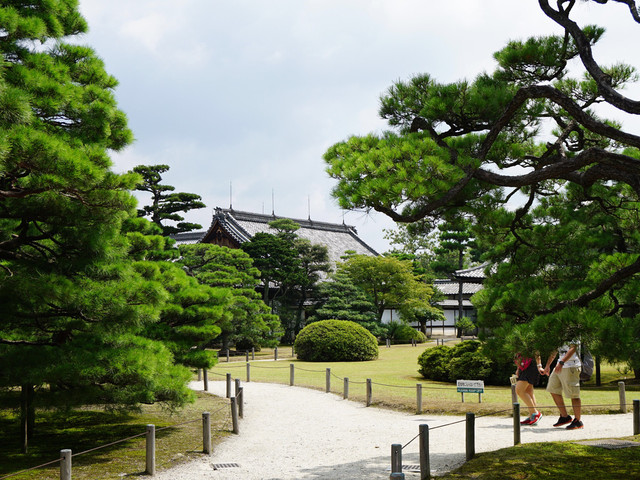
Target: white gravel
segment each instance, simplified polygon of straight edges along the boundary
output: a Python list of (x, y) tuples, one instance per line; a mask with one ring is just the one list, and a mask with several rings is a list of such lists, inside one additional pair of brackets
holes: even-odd
[[(464, 419), (464, 417), (407, 414), (371, 407), (344, 399), (340, 396), (298, 387), (250, 382), (243, 384), (245, 397), (244, 415), (239, 424), (240, 433), (230, 437), (214, 448), (214, 453), (156, 474), (158, 480), (228, 479), (259, 480), (340, 479), (360, 480), (389, 479), (391, 444), (410, 444), (403, 449), (403, 465), (419, 465), (419, 447), (417, 438), (420, 423), (429, 425), (431, 474), (441, 474), (462, 464), (465, 459), (465, 422), (441, 428), (435, 427)], [(619, 437), (633, 435), (632, 414), (583, 416), (584, 429), (571, 431), (551, 426), (558, 418), (555, 412), (542, 418), (539, 425), (521, 428), (521, 442), (536, 442)], [(511, 416), (481, 417), (475, 419), (476, 453), (513, 446), (513, 422)], [(226, 382), (209, 382), (209, 393), (225, 396)], [(419, 471), (404, 471), (407, 479), (419, 478)], [(202, 391), (202, 382), (193, 382), (192, 388)], [(238, 464), (233, 466), (214, 467), (226, 464)], [(545, 392), (540, 392), (540, 399), (544, 398)]]

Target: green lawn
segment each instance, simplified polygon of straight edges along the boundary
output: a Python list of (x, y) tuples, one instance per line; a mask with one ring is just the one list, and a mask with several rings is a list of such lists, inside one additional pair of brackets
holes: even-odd
[[(121, 414), (90, 410), (68, 413), (38, 411), (36, 435), (32, 440), (29, 455), (19, 454), (18, 420), (14, 410), (0, 409), (0, 479), (5, 475), (57, 459), (62, 448), (71, 448), (74, 454), (145, 432), (146, 424), (155, 424), (157, 430), (157, 470), (165, 469), (202, 452), (202, 436), (201, 415), (203, 411), (211, 411), (215, 443), (228, 435), (231, 429), (227, 400), (199, 393), (196, 403), (177, 413), (166, 412), (157, 406), (143, 406), (140, 413)], [(511, 408), (511, 395), (509, 387), (488, 387), (482, 403), (478, 403), (477, 395), (467, 394), (465, 404), (452, 385), (424, 381), (417, 373), (417, 358), (428, 345), (380, 347), (380, 359), (370, 362), (327, 363), (300, 362), (290, 357), (292, 347), (280, 347), (278, 361), (274, 361), (272, 349), (259, 352), (251, 363), (251, 381), (272, 382), (289, 384), (290, 364), (295, 365), (295, 385), (325, 390), (326, 368), (331, 368), (331, 392), (342, 396), (344, 376), (350, 378), (349, 399), (365, 402), (365, 382), (368, 377), (373, 381), (373, 405), (410, 411), (416, 410), (416, 383), (423, 383), (423, 411), (451, 414), (502, 412)], [(583, 478), (586, 470), (593, 479), (626, 478), (640, 478), (640, 448), (611, 451), (569, 444), (527, 444), (490, 453), (481, 454), (459, 470), (443, 478), (516, 479), (535, 480), (545, 478)], [(119, 478), (125, 475), (139, 476), (145, 469), (145, 439), (141, 437), (73, 458), (73, 480)], [(612, 384), (604, 389), (587, 386), (583, 389), (583, 404), (601, 406), (586, 408), (587, 413), (617, 411), (619, 403), (617, 385), (620, 375), (614, 366), (603, 366), (603, 379)], [(246, 379), (245, 356), (222, 360), (209, 374), (209, 381), (224, 380), (227, 372), (244, 383)], [(59, 479), (58, 462), (50, 466), (10, 478), (19, 480)], [(640, 396), (637, 387), (627, 387), (627, 403)], [(538, 400), (539, 405), (550, 405), (549, 396), (539, 387)], [(192, 420), (196, 422), (161, 430), (161, 428)], [(581, 467), (576, 471), (575, 465), (579, 460)]]
[[(349, 398), (364, 403), (366, 399), (366, 380), (371, 378), (373, 405), (414, 412), (417, 408), (416, 384), (423, 384), (423, 410), (435, 413), (462, 414), (469, 412), (484, 414), (511, 409), (512, 400), (510, 387), (487, 386), (479, 404), (477, 394), (465, 394), (465, 404), (453, 384), (427, 381), (418, 374), (417, 359), (427, 346), (434, 346), (430, 344), (413, 347), (409, 345), (397, 345), (390, 348), (381, 346), (378, 360), (370, 362), (304, 362), (291, 358), (291, 347), (280, 347), (278, 354), (278, 361), (274, 361), (273, 351), (266, 349), (256, 354), (255, 361), (250, 361), (250, 381), (290, 384), (290, 364), (295, 365), (294, 385), (326, 390), (326, 369), (331, 368), (331, 392), (343, 395), (345, 377), (349, 378)], [(621, 376), (614, 366), (602, 365), (602, 380), (611, 383), (602, 387), (595, 387), (595, 378), (585, 385), (582, 392), (583, 405), (595, 405), (585, 408), (585, 413), (608, 413), (620, 411), (617, 381)], [(209, 373), (209, 381), (223, 380), (227, 373), (246, 382), (246, 356), (231, 357), (228, 364), (225, 357)], [(537, 388), (537, 402), (543, 409), (555, 414), (555, 409), (549, 395), (541, 388)], [(640, 393), (637, 386), (627, 386), (627, 405), (635, 398), (640, 398)]]

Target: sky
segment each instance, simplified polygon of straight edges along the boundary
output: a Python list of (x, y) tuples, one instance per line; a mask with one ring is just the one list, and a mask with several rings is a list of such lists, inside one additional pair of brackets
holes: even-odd
[[(342, 211), (330, 193), (336, 182), (327, 176), (322, 156), (330, 146), (351, 136), (385, 131), (389, 127), (378, 116), (379, 98), (394, 82), (427, 72), (441, 83), (469, 79), (496, 68), (491, 55), (512, 39), (559, 32), (559, 28), (540, 11), (536, 0), (247, 0), (80, 0), (80, 9), (91, 29), (79, 42), (92, 46), (105, 63), (107, 71), (119, 80), (116, 96), (120, 109), (126, 113), (136, 140), (131, 146), (112, 155), (115, 172), (125, 172), (137, 165), (167, 164), (171, 169), (163, 175), (163, 183), (201, 196), (208, 208), (187, 212), (185, 220), (209, 227), (215, 206), (295, 218), (355, 225), (360, 237), (380, 253), (390, 249), (383, 230), (395, 228), (392, 221), (380, 213)], [(640, 26), (632, 23), (624, 5), (599, 5), (591, 2), (577, 4), (581, 19), (607, 27), (607, 34), (594, 52), (603, 64), (624, 61), (640, 67), (640, 51), (637, 40)]]

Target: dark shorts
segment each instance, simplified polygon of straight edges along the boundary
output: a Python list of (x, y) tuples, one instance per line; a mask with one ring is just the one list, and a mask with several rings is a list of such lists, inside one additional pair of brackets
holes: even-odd
[(528, 367), (524, 370), (518, 370), (518, 376), (517, 380), (522, 381), (526, 381), (532, 385), (537, 386), (540, 379), (540, 375), (538, 371), (537, 366), (533, 360)]

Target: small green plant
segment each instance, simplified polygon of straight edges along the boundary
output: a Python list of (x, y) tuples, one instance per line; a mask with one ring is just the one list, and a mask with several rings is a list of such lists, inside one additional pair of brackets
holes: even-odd
[(297, 335), (294, 346), (297, 353), (298, 359), (308, 361), (360, 361), (373, 360), (378, 357), (378, 346), (376, 338), (367, 330), (356, 322), (336, 320), (324, 320), (309, 324)]

